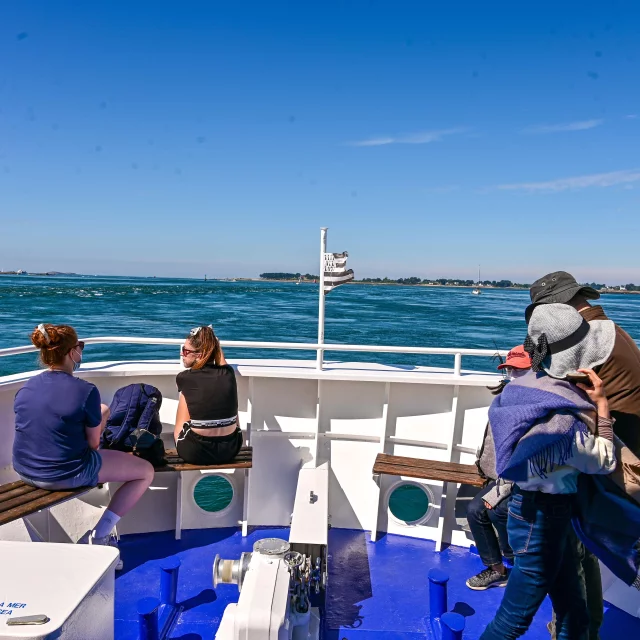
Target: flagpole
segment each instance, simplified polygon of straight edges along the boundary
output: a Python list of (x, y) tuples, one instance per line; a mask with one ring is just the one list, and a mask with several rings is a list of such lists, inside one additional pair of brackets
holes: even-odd
[[(321, 230), (320, 253), (320, 272), (319, 301), (318, 334), (318, 344), (322, 345), (324, 342), (325, 304), (324, 282), (325, 278), (325, 257), (327, 241), (327, 228), (323, 227)], [(323, 370), (323, 356), (324, 350), (321, 348), (317, 348), (317, 370)]]

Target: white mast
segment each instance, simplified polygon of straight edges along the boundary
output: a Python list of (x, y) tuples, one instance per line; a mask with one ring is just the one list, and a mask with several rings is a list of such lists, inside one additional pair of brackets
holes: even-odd
[[(323, 227), (321, 230), (320, 257), (320, 263), (319, 302), (318, 333), (318, 344), (322, 345), (324, 341), (325, 303), (324, 283), (325, 277), (325, 257), (327, 242), (327, 228)], [(323, 354), (324, 352), (322, 348), (317, 348), (317, 369), (322, 371), (323, 365)]]

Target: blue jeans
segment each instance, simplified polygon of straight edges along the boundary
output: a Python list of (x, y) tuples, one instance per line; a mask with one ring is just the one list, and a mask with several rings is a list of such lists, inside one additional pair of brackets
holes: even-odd
[(467, 512), (467, 520), (482, 562), (488, 567), (501, 563), (504, 556), (510, 559), (514, 556), (509, 544), (507, 532), (508, 505), (509, 501), (508, 497), (498, 503), (494, 509), (487, 509), (483, 501), (484, 496), (495, 487), (496, 482), (492, 481), (470, 501)]
[(575, 545), (571, 543), (571, 517), (574, 497), (570, 495), (557, 495), (516, 490), (509, 503), (508, 528), (509, 539), (515, 556), (515, 563), (506, 588), (502, 602), (494, 619), (486, 628), (479, 640), (510, 640), (520, 637), (526, 632), (545, 597), (549, 595), (556, 613), (556, 631), (558, 640), (588, 640), (589, 620), (584, 583), (579, 568), (579, 560)]

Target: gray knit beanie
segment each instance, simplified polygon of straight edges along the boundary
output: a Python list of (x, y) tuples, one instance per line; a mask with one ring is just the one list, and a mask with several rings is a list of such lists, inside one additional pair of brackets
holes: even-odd
[(605, 362), (611, 355), (615, 340), (615, 324), (610, 320), (594, 320), (587, 323), (576, 309), (566, 304), (555, 303), (541, 305), (534, 308), (529, 323), (529, 333), (525, 342), (525, 348), (532, 357), (532, 369), (543, 370), (552, 377), (562, 379), (568, 374), (575, 374), (578, 369), (593, 368)]

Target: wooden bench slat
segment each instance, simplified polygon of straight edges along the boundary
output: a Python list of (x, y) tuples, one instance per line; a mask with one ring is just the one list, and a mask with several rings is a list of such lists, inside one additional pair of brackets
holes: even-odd
[[(226, 462), (222, 465), (197, 465), (202, 467), (211, 466), (223, 466), (228, 464), (232, 464), (236, 462), (252, 462), (252, 454), (242, 454), (237, 456), (233, 459), (228, 462)], [(172, 456), (164, 458), (169, 464), (177, 462), (186, 464), (187, 463), (178, 456)]]
[(159, 467), (154, 470), (157, 472), (174, 472), (185, 471), (208, 470), (242, 468), (252, 468), (252, 463), (250, 460), (242, 461), (236, 461), (220, 465), (193, 465), (186, 463), (181, 460)]
[(465, 469), (449, 467), (444, 465), (432, 466), (427, 465), (421, 466), (415, 466), (394, 464), (382, 462), (377, 462), (374, 468), (374, 473), (381, 465), (397, 470), (398, 474), (407, 473), (418, 474), (423, 474), (431, 476), (435, 476), (443, 474), (452, 474), (464, 477), (481, 477), (476, 468), (470, 465)]
[(179, 457), (175, 449), (166, 450), (165, 457), (167, 464), (156, 468), (156, 472), (165, 472), (170, 471), (174, 472), (187, 471), (206, 470), (227, 469), (240, 468), (244, 469), (252, 467), (252, 447), (242, 447), (236, 457), (227, 463), (220, 465), (195, 465), (187, 463)]
[(36, 512), (47, 507), (53, 506), (77, 495), (79, 495), (91, 489), (91, 487), (87, 487), (66, 491), (46, 492), (47, 495), (41, 497), (26, 504), (21, 505), (7, 511), (0, 513), (0, 526)]
[(0, 486), (0, 495), (13, 490), (22, 486), (29, 486), (21, 480), (20, 480)]
[(379, 465), (374, 469), (374, 473), (379, 473), (420, 479), (424, 479), (448, 482), (455, 482), (461, 484), (467, 484), (480, 487), (484, 486), (484, 480), (479, 476), (474, 476), (470, 474), (462, 474), (454, 472), (439, 471), (431, 473), (408, 467), (398, 467), (387, 465)]
[(410, 465), (382, 460), (376, 460), (375, 466), (384, 465), (409, 471), (429, 473), (437, 473), (441, 472), (456, 473), (463, 475), (471, 474), (472, 475), (479, 475), (475, 465), (458, 465), (454, 466), (455, 462), (450, 465), (442, 462), (435, 465), (428, 464), (416, 465)]
[(464, 475), (468, 474), (475, 475), (479, 475), (476, 465), (468, 465), (457, 463), (450, 463), (441, 461), (419, 460), (417, 464), (412, 461), (406, 462), (401, 459), (399, 461), (396, 456), (390, 459), (388, 457), (384, 458), (379, 455), (376, 460), (375, 465), (386, 465), (409, 470), (422, 471), (430, 473), (446, 472), (457, 473)]
[[(250, 446), (243, 446), (238, 453), (236, 457), (237, 458), (245, 456), (251, 457), (254, 449)], [(168, 458), (179, 457), (176, 449), (167, 449), (165, 452), (165, 457)]]
[(470, 470), (477, 474), (477, 467), (473, 465), (442, 461), (428, 460), (398, 456), (394, 456), (386, 454), (378, 454), (376, 460), (376, 464), (379, 462), (388, 464), (392, 464), (400, 466), (405, 466), (418, 469), (425, 469), (458, 471), (464, 473)]
[(432, 474), (452, 474), (462, 476), (481, 477), (474, 465), (469, 465), (463, 469), (448, 467), (444, 465), (432, 466), (415, 466), (394, 464), (381, 461), (376, 461), (374, 468), (374, 472), (379, 468), (393, 469), (403, 473), (408, 472)]
[(32, 486), (25, 483), (21, 483), (22, 486), (19, 486), (9, 491), (5, 491), (4, 493), (0, 494), (0, 506), (6, 501), (19, 496), (30, 493), (36, 490), (37, 488)]
[(158, 471), (166, 470), (167, 471), (188, 471), (233, 469), (237, 468), (240, 469), (247, 469), (252, 467), (252, 462), (241, 462), (243, 463), (238, 463), (215, 466), (206, 466), (190, 465), (186, 463), (180, 464), (168, 465), (162, 469), (158, 469)]
[(441, 477), (445, 477), (449, 478), (454, 477), (475, 480), (483, 480), (479, 474), (470, 471), (465, 472), (443, 469), (414, 468), (380, 463), (374, 467), (374, 473), (387, 473), (393, 475), (407, 475), (411, 474), (414, 477), (424, 476), (433, 479), (437, 479)]
[(401, 476), (423, 479), (436, 480), (446, 482), (453, 482), (475, 486), (482, 487), (485, 481), (479, 473), (475, 465), (426, 460), (383, 454), (378, 454), (373, 469), (373, 473)]
[[(200, 467), (204, 469), (211, 467), (228, 468), (238, 465), (251, 464), (253, 460), (249, 457), (244, 458), (236, 458), (226, 463), (218, 465), (189, 465)], [(161, 466), (156, 468), (156, 472), (168, 466), (182, 465), (189, 464), (180, 458), (170, 458), (166, 460), (167, 464)]]
[(0, 503), (0, 513), (7, 511), (15, 507), (26, 504), (30, 502), (46, 495), (51, 492), (41, 489), (35, 489), (34, 491), (18, 496)]

